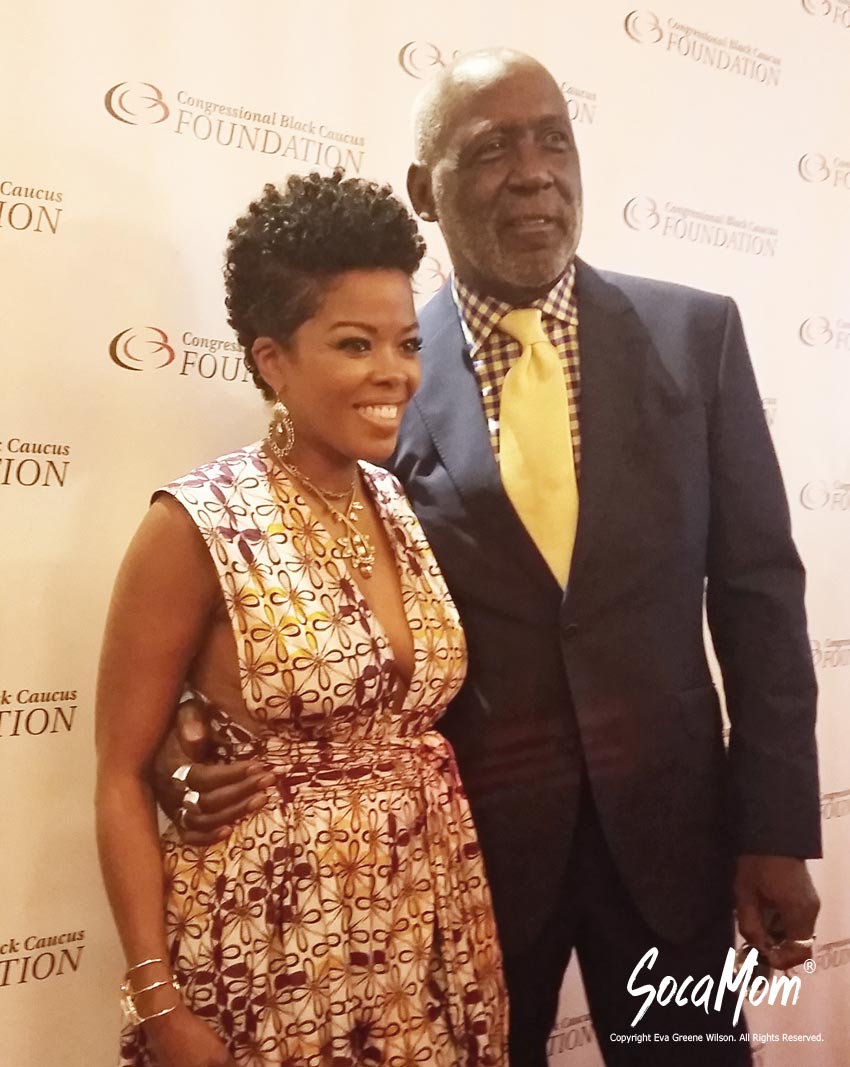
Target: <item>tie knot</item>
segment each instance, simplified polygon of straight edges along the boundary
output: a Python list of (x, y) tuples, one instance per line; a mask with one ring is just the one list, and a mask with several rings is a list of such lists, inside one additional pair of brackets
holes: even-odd
[(514, 338), (524, 347), (530, 346), (541, 342), (548, 343), (548, 339), (542, 325), (542, 314), (539, 308), (521, 308), (512, 310), (501, 319), (498, 325), (499, 330)]

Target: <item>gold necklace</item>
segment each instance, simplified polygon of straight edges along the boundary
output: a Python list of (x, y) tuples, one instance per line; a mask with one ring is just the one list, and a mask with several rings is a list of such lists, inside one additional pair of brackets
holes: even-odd
[[(370, 537), (358, 529), (356, 525), (359, 513), (363, 511), (363, 506), (356, 498), (357, 474), (355, 473), (350, 487), (342, 493), (326, 491), (322, 489), (292, 463), (279, 460), (283, 468), (289, 475), (314, 494), (325, 507), (333, 519), (343, 526), (347, 533), (335, 539), (335, 545), (342, 558), (347, 560), (365, 578), (370, 578), (375, 560), (374, 546)], [(347, 505), (343, 511), (332, 502), (346, 497), (350, 497)]]
[(353, 497), (356, 489), (357, 476), (355, 472), (350, 485), (342, 492), (321, 489), (299, 468), (289, 461), (278, 459), (285, 471), (320, 498), (324, 502), (331, 500), (342, 500), (348, 497)]

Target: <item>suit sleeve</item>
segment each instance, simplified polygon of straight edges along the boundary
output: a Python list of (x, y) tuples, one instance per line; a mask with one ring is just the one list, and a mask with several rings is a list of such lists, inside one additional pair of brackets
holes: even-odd
[(817, 762), (814, 730), (817, 693), (804, 607), (805, 573), (791, 536), (790, 516), (782, 479), (764, 415), (737, 308), (729, 299), (714, 397), (708, 414), (711, 470), (711, 517), (708, 552), (707, 612), (710, 630), (722, 672), (731, 729), (729, 749), (732, 814), (738, 852), (812, 857), (820, 855), (820, 820)]

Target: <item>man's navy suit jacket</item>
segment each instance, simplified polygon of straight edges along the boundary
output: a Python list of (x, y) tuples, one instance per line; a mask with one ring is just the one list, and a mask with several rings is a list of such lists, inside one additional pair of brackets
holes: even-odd
[[(736, 308), (730, 299), (660, 282), (596, 271), (577, 261), (581, 390), (580, 515), (567, 592), (560, 589), (503, 493), (460, 320), (448, 285), (421, 312), (423, 381), (406, 414), (393, 467), (410, 497), (461, 613), (469, 646), (469, 675), (440, 726), (454, 745), (477, 827), (492, 890), (503, 947), (509, 954), (528, 946), (558, 901), (578, 809), (582, 775), (586, 775), (614, 861), (639, 911), (660, 936), (681, 941), (730, 903), (732, 861), (737, 852), (819, 855), (819, 809), (814, 727), (816, 692), (803, 604), (804, 572), (791, 538), (787, 502)], [(719, 701), (707, 666), (703, 626), (704, 598), (732, 728), (726, 752)]]

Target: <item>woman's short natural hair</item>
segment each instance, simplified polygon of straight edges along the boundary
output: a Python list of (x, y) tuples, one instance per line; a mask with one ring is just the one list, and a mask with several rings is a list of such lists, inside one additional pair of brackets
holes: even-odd
[(224, 270), (228, 318), (245, 352), (245, 361), (258, 388), (270, 399), (274, 394), (260, 376), (251, 353), (253, 342), (260, 336), (269, 336), (285, 344), (301, 324), (316, 313), (329, 284), (342, 272), (363, 269), (398, 269), (412, 277), (426, 248), (412, 216), (388, 186), (358, 178), (345, 178), (339, 168), (330, 177), (314, 173), (305, 176), (291, 175), (281, 189), (270, 183), (229, 231)]

